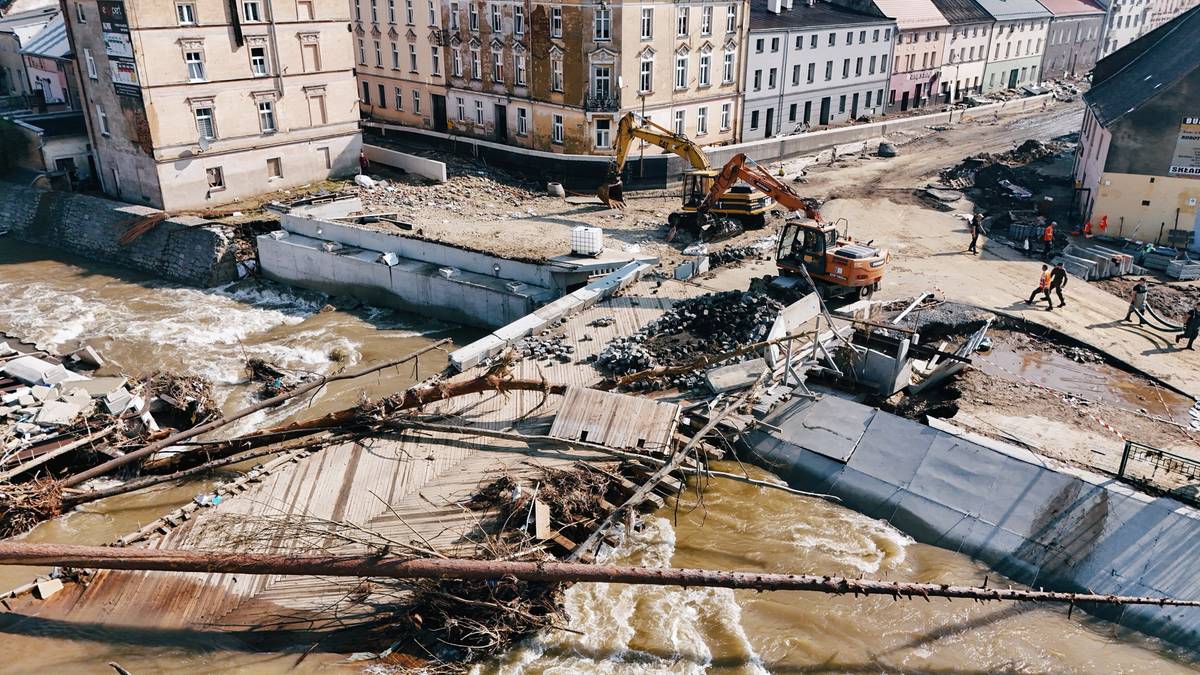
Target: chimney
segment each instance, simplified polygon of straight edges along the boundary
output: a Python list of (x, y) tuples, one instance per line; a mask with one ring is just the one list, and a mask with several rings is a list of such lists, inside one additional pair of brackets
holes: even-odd
[(793, 0), (783, 0), (782, 4), (783, 10), (791, 10), (793, 6)]
[(768, 0), (767, 7), (769, 12), (775, 14), (779, 14), (781, 10), (781, 0)]

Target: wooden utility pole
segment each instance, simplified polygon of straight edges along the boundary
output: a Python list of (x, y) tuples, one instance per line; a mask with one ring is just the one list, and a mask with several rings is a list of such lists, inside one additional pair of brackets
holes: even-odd
[(934, 597), (1067, 603), (1089, 603), (1200, 607), (1200, 600), (1195, 600), (945, 585), (941, 584), (894, 582), (827, 576), (602, 565), (556, 562), (525, 562), (445, 558), (407, 558), (369, 555), (292, 555), (237, 553), (217, 551), (148, 549), (4, 542), (0, 542), (0, 564), (153, 571), (423, 579), (495, 580), (509, 577), (532, 582), (594, 582), (693, 587), (716, 587), (762, 591), (807, 591), (833, 594), (876, 595), (926, 599)]

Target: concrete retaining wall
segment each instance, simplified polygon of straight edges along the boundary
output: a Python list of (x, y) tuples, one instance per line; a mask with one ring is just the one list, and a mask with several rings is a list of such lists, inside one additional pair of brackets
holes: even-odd
[[(893, 132), (1001, 114), (1020, 112), (1040, 107), (1052, 95), (1046, 94), (949, 112), (883, 120), (878, 122), (831, 128), (797, 135), (752, 141), (733, 145), (706, 147), (705, 151), (714, 166), (721, 166), (737, 153), (744, 152), (760, 163), (846, 146), (840, 154), (863, 151), (855, 143), (867, 142), (866, 151), (873, 151), (869, 144)], [(611, 158), (607, 156), (575, 155), (532, 150), (485, 140), (379, 122), (363, 122), (365, 131), (399, 139), (408, 139), (427, 144), (431, 143), (449, 151), (483, 158), (490, 164), (504, 166), (528, 173), (535, 167), (545, 177), (562, 183), (572, 189), (591, 191), (604, 179)], [(632, 150), (622, 176), (628, 189), (646, 189), (663, 188), (679, 184), (681, 174), (692, 167), (684, 160), (674, 155), (661, 155), (656, 148), (649, 148), (644, 156)]]
[(443, 183), (447, 181), (446, 163), (369, 144), (363, 144), (363, 151), (370, 162), (382, 164)]
[(160, 278), (196, 286), (210, 286), (237, 279), (233, 242), (227, 230), (198, 218), (178, 217), (164, 221), (128, 245), (122, 246), (118, 240), (135, 220), (147, 214), (155, 213), (154, 209), (67, 192), (49, 191), (0, 182), (0, 223), (10, 228), (10, 236), (29, 242), (59, 248), (73, 253), (145, 272)]
[[(1200, 567), (1194, 562), (1200, 553), (1200, 512), (1167, 498), (1152, 497), (1101, 475), (1054, 466), (1046, 459), (1019, 448), (969, 434), (943, 431), (828, 395), (816, 402), (794, 401), (765, 419), (782, 431), (753, 431), (747, 440), (749, 458), (779, 474), (793, 487), (836, 495), (857, 511), (885, 520), (920, 541), (961, 552), (982, 561), (1020, 583), (1054, 589), (1192, 599), (1200, 597)], [(1087, 611), (1200, 652), (1200, 608), (1086, 606)]]

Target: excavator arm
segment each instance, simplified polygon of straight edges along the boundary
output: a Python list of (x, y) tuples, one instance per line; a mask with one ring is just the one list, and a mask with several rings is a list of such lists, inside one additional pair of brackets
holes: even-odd
[(616, 155), (610, 165), (606, 181), (597, 190), (597, 195), (601, 201), (610, 207), (623, 207), (624, 203), (621, 188), (620, 176), (627, 159), (629, 150), (634, 139), (639, 139), (684, 158), (696, 169), (703, 170), (710, 168), (707, 157), (698, 145), (684, 135), (676, 134), (646, 118), (631, 112), (623, 116), (618, 125), (615, 140)]
[(803, 211), (807, 217), (820, 222), (821, 218), (814, 201), (800, 196), (796, 192), (773, 176), (742, 152), (730, 159), (719, 172), (697, 211), (703, 213), (710, 209), (740, 180), (769, 196), (789, 211)]

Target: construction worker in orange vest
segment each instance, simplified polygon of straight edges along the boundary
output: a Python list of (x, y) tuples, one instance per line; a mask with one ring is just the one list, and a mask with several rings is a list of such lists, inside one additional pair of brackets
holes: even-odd
[(1093, 232), (1092, 225), (1090, 220), (1085, 222), (1082, 231), (1083, 235), (1087, 238), (1091, 238)]
[(1026, 301), (1026, 305), (1033, 305), (1035, 296), (1040, 292), (1048, 304), (1047, 311), (1053, 311), (1053, 303), (1050, 295), (1052, 275), (1049, 265), (1043, 264), (1038, 287), (1034, 290)]
[(1043, 256), (1048, 256), (1051, 250), (1054, 238), (1054, 228), (1056, 223), (1052, 221), (1045, 228), (1042, 235), (1043, 245)]
[(1098, 226), (1101, 234), (1104, 234), (1108, 226), (1107, 215), (1103, 215), (1101, 218)]

